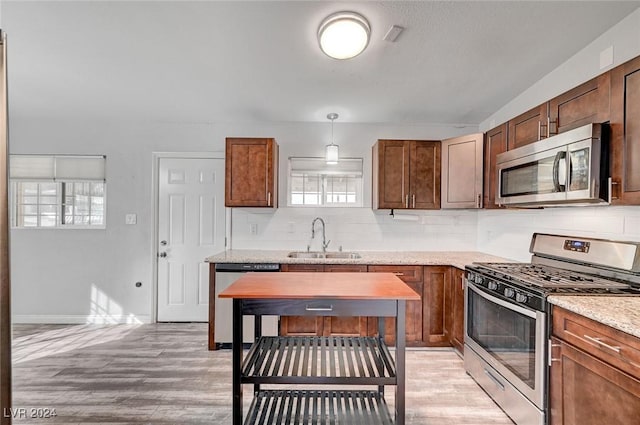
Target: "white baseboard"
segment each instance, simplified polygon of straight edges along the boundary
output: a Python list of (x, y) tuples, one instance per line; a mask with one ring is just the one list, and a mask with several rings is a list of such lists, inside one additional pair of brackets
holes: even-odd
[(15, 324), (136, 324), (151, 323), (151, 317), (148, 315), (141, 315), (135, 316), (131, 315), (123, 316), (106, 316), (84, 315), (22, 315), (18, 314), (12, 316), (12, 323)]

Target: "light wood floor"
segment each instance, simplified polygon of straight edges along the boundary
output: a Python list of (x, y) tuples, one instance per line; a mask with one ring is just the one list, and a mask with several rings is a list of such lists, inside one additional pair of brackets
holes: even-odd
[[(13, 404), (15, 408), (24, 408), (28, 417), (33, 409), (55, 409), (57, 416), (45, 419), (17, 418), (13, 423), (44, 424), (181, 424), (231, 424), (230, 350), (211, 352), (207, 350), (206, 324), (98, 325), (15, 325), (13, 351)], [(413, 350), (407, 352), (407, 424), (452, 425), (513, 424), (510, 420), (489, 398), (464, 371), (462, 360), (451, 350)], [(249, 405), (251, 390), (247, 386), (245, 408)], [(393, 391), (388, 391), (388, 398), (393, 399)]]

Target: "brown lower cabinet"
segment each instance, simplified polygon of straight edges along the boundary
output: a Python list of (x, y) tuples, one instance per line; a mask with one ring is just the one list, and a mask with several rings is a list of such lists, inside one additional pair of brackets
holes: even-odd
[[(456, 285), (456, 276), (460, 277), (464, 272), (449, 266), (393, 265), (329, 265), (307, 264), (283, 264), (281, 268), (282, 272), (377, 272), (394, 273), (421, 296), (421, 301), (408, 301), (406, 308), (406, 345), (415, 347), (436, 346), (455, 346), (460, 352), (462, 345), (462, 324), (464, 315), (463, 290)], [(282, 316), (280, 324), (280, 334), (284, 336), (289, 335), (306, 335), (325, 336), (336, 335), (367, 336), (376, 335), (378, 331), (378, 317), (330, 317)], [(388, 317), (385, 321), (385, 342), (391, 345), (395, 343), (395, 320)]]
[(451, 270), (452, 274), (451, 278), (452, 314), (451, 313), (452, 322), (450, 328), (450, 343), (458, 352), (463, 353), (464, 335), (464, 270), (452, 267)]
[[(293, 335), (336, 336), (367, 336), (368, 332), (368, 317), (342, 317), (338, 316), (334, 317), (330, 316), (321, 317), (301, 316), (282, 316), (280, 320), (280, 334), (284, 336)], [(282, 272), (367, 272), (367, 265), (333, 265), (311, 264), (284, 264), (280, 267)]]
[(550, 392), (551, 425), (559, 425), (636, 424), (640, 417), (640, 339), (566, 310), (553, 308), (553, 327)]
[(424, 319), (423, 340), (425, 346), (450, 346), (450, 332), (452, 320), (451, 273), (451, 267), (447, 266), (424, 266), (424, 287), (422, 295), (423, 301), (423, 311)]
[[(406, 346), (424, 346), (423, 331), (424, 327), (423, 312), (423, 301), (408, 301), (406, 305)], [(423, 277), (423, 266), (417, 266), (371, 265), (367, 267), (369, 272), (376, 272), (393, 273), (414, 290), (423, 297), (424, 286)], [(395, 318), (385, 318), (385, 341), (387, 345), (395, 345)], [(369, 325), (369, 333), (372, 335), (377, 334), (377, 318), (371, 318)]]

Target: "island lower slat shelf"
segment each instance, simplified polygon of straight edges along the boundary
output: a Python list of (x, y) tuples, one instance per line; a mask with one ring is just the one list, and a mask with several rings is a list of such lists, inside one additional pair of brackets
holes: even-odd
[(252, 347), (243, 363), (242, 382), (262, 384), (350, 384), (373, 385), (396, 385), (395, 361), (383, 341), (376, 337), (334, 337), (261, 337)]
[(394, 423), (389, 410), (383, 396), (376, 391), (348, 390), (261, 390), (255, 394), (244, 425), (262, 424), (267, 425), (310, 424), (361, 425), (390, 425)]

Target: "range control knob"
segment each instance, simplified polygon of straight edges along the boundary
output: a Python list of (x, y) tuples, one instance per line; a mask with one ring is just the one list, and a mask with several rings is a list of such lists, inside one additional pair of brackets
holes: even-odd
[(528, 301), (528, 299), (527, 295), (520, 293), (516, 293), (516, 301), (520, 303), (524, 303)]
[(503, 294), (504, 292), (504, 296), (508, 298), (513, 298), (515, 295), (515, 291), (511, 288), (505, 288)]
[(489, 290), (494, 290), (494, 291), (498, 289), (498, 283), (493, 281), (489, 281), (487, 286)]

